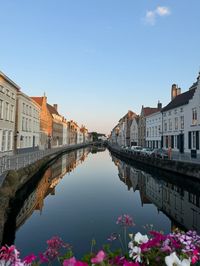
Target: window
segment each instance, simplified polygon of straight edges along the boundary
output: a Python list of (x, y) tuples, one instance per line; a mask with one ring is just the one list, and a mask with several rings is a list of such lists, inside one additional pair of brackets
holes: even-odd
[(172, 130), (172, 120), (170, 119), (168, 120), (169, 124), (169, 130)]
[(29, 130), (31, 133), (31, 119), (29, 119)]
[(30, 105), (29, 110), (29, 114), (31, 117), (32, 113), (32, 109)]
[(174, 114), (177, 114), (177, 109), (175, 109), (174, 112)]
[(7, 148), (8, 151), (11, 150), (11, 133), (13, 132), (9, 131), (8, 130), (8, 135)]
[(180, 108), (180, 112), (183, 112), (183, 108)]
[(183, 129), (184, 129), (184, 116), (181, 116), (180, 119), (180, 128)]
[(192, 149), (196, 149), (196, 132), (192, 132)]
[(12, 99), (15, 99), (15, 96), (13, 92), (12, 95)]
[(164, 125), (164, 131), (167, 131), (167, 122), (165, 120)]
[(168, 113), (169, 117), (171, 115), (171, 111), (169, 111)]
[(5, 130), (3, 130), (2, 141), (2, 151), (6, 151), (6, 141), (7, 131)]
[(9, 104), (7, 101), (5, 104), (5, 120), (9, 120)]
[(23, 116), (22, 121), (22, 131), (25, 131), (26, 126), (25, 125), (25, 118)]
[(178, 117), (175, 117), (175, 130), (178, 130)]
[(0, 100), (0, 119), (3, 119), (3, 100)]
[(14, 122), (14, 107), (12, 104), (10, 107), (10, 121), (13, 122)]
[(3, 93), (4, 93), (4, 88), (1, 84), (0, 86), (0, 92)]
[(28, 118), (26, 118), (26, 131), (28, 131)]
[(197, 125), (197, 108), (193, 108), (192, 111), (192, 125)]
[(23, 103), (23, 112), (25, 115), (25, 103)]

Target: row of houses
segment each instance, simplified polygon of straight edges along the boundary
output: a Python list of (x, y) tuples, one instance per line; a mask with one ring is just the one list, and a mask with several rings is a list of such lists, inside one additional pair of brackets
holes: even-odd
[(144, 147), (170, 149), (173, 155), (180, 155), (184, 154), (187, 158), (200, 158), (200, 149), (199, 145), (200, 139), (200, 72), (197, 78), (197, 80), (188, 90), (182, 93), (180, 88), (175, 84), (172, 85), (171, 90), (171, 101), (166, 106), (162, 107), (162, 105), (159, 101), (156, 107), (146, 107), (142, 106), (141, 111), (139, 115), (129, 110), (125, 116), (120, 119), (118, 123), (111, 132), (110, 139), (111, 144), (122, 146), (131, 146), (136, 145)]
[(2, 72), (0, 72), (0, 156), (6, 155), (39, 149), (44, 149), (66, 145), (85, 143), (90, 141), (91, 136), (88, 132), (88, 129), (84, 126), (80, 126), (73, 120), (68, 120), (59, 113), (57, 104), (50, 105), (47, 100), (47, 96), (45, 94), (40, 97), (31, 97), (22, 92), (20, 87)]

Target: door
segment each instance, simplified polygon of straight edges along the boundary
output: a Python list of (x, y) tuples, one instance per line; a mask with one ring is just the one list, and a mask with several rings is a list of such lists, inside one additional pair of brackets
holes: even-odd
[(184, 134), (180, 133), (182, 134), (179, 134), (179, 149), (180, 153), (184, 153)]

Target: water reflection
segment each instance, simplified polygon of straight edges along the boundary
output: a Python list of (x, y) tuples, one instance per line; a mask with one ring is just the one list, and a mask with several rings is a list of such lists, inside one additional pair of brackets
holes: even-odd
[[(4, 229), (4, 235), (2, 243), (13, 244), (15, 238), (15, 234), (16, 230), (20, 228), (28, 219), (32, 215), (34, 211), (39, 211), (41, 215), (44, 204), (44, 199), (49, 195), (54, 196), (56, 192), (56, 187), (60, 181), (66, 174), (70, 174), (78, 165), (84, 162), (88, 155), (91, 150), (87, 148), (84, 148), (64, 155), (56, 160), (44, 173), (42, 177), (38, 183), (34, 184), (32, 191), (27, 191), (25, 187), (23, 192), (23, 189), (18, 192), (14, 201), (11, 207), (11, 212), (7, 222)], [(10, 233), (13, 232), (13, 235)]]
[(172, 223), (172, 227), (179, 227), (187, 230), (191, 229), (195, 230), (200, 234), (200, 193), (199, 195), (200, 188), (200, 184), (191, 182), (187, 179), (187, 185), (182, 177), (182, 182), (177, 183), (172, 179), (177, 177), (172, 177), (171, 182), (169, 180), (165, 180), (162, 175), (156, 176), (138, 169), (126, 163), (112, 155), (112, 159), (114, 163), (118, 168), (119, 176), (120, 180), (127, 185), (128, 190), (133, 189), (133, 191), (139, 191), (142, 206), (145, 204), (154, 204), (157, 208), (160, 213), (160, 211), (165, 214), (170, 218)]

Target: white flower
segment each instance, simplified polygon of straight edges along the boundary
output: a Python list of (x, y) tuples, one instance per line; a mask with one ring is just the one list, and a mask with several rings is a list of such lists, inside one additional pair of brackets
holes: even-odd
[(129, 252), (129, 256), (133, 258), (133, 260), (135, 260), (137, 262), (141, 262), (141, 248), (140, 248), (136, 246), (132, 248)]
[(190, 260), (186, 259), (184, 259), (181, 261), (177, 256), (175, 252), (174, 252), (168, 256), (165, 257), (165, 262), (167, 266), (190, 266)]
[(135, 235), (134, 240), (135, 242), (139, 244), (145, 243), (149, 242), (147, 241), (149, 240), (147, 235), (143, 235), (139, 232)]

